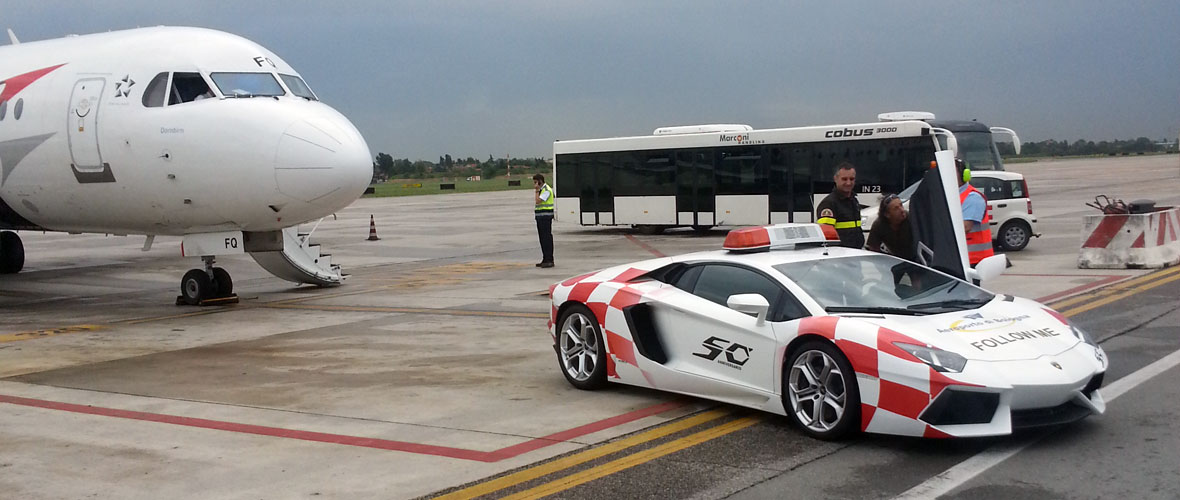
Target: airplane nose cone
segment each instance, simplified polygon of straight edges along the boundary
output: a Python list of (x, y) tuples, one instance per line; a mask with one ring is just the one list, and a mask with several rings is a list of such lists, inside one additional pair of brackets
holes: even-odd
[(275, 174), (279, 191), (298, 200), (336, 209), (343, 208), (360, 196), (371, 180), (372, 172), (372, 162), (367, 144), (353, 125), (341, 116), (330, 116), (299, 119), (292, 123), (280, 138), (275, 159)]

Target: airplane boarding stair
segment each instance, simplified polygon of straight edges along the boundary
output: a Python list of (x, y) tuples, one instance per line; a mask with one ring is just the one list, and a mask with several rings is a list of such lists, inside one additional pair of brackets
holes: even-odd
[(253, 252), (249, 253), (259, 265), (272, 274), (282, 279), (298, 283), (306, 283), (321, 286), (340, 285), (348, 275), (342, 273), (340, 266), (331, 263), (331, 255), (322, 253), (320, 244), (310, 244), (310, 233), (299, 233), (297, 227), (290, 227), (283, 230), (284, 247), (282, 251)]

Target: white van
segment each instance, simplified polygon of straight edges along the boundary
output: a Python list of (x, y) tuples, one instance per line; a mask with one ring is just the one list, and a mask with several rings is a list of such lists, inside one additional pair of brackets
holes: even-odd
[[(1002, 250), (1019, 251), (1027, 246), (1032, 237), (1040, 237), (1035, 231), (1037, 220), (1033, 212), (1026, 181), (1021, 174), (1005, 171), (980, 170), (972, 172), (971, 185), (981, 192), (988, 201), (991, 216), (990, 227), (994, 244)], [(867, 234), (878, 215), (880, 196), (872, 196), (869, 200), (862, 194), (860, 203), (872, 202), (862, 210), (862, 228)], [(917, 187), (916, 183), (901, 192), (899, 196), (908, 210), (909, 199)]]

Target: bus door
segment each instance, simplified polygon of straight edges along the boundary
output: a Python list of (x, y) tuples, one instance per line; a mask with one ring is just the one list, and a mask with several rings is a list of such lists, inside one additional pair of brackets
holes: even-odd
[(715, 207), (714, 171), (712, 153), (708, 150), (685, 150), (676, 152), (676, 182), (677, 186), (676, 197), (677, 225), (688, 225), (700, 227), (710, 227), (715, 225), (714, 215)]
[(770, 148), (769, 178), (770, 186), (769, 200), (770, 224), (790, 222), (803, 223), (813, 222), (811, 146), (803, 144), (775, 146)]
[(581, 171), (587, 175), (582, 181), (581, 211), (583, 224), (614, 225), (614, 194), (612, 188), (614, 165), (609, 153), (601, 153), (588, 156)]

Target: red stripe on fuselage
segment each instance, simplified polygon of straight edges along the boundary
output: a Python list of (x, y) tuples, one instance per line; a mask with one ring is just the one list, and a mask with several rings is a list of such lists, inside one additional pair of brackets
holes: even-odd
[(65, 63), (45, 68), (9, 78), (1, 82), (4, 86), (3, 90), (0, 94), (0, 102), (5, 102), (9, 100), (22, 90), (45, 75), (65, 65)]

